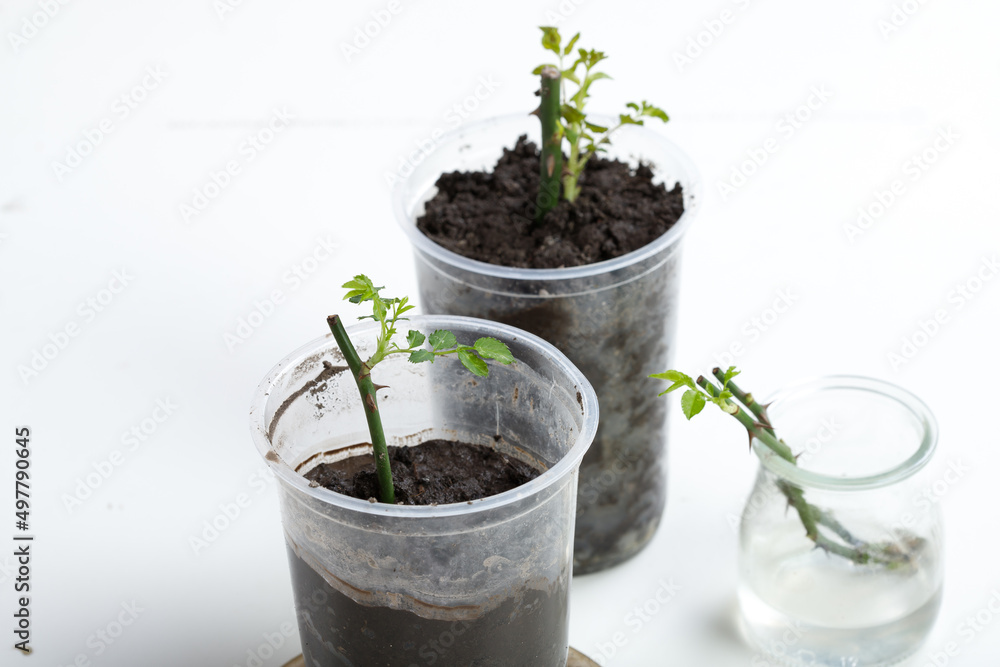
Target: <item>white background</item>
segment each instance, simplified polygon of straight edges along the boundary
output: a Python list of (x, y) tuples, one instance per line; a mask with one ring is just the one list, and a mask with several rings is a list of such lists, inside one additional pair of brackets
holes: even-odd
[[(365, 270), (397, 294), (416, 294), (410, 250), (392, 217), (385, 175), (436, 128), (446, 129), (483, 76), (500, 84), (468, 114), (471, 120), (533, 107), (533, 66), (546, 60), (536, 26), (551, 23), (612, 55), (605, 68), (616, 80), (594, 85), (593, 110), (615, 113), (625, 101), (645, 98), (666, 108), (673, 119), (660, 130), (692, 156), (706, 184), (701, 210), (686, 242), (678, 368), (702, 371), (735, 342), (746, 385), (761, 394), (819, 373), (858, 373), (899, 382), (926, 400), (939, 418), (942, 433), (931, 480), (959, 461), (970, 470), (943, 494), (948, 551), (945, 605), (918, 667), (953, 640), (961, 651), (949, 664), (994, 666), (1000, 654), (1000, 617), (966, 642), (957, 627), (1000, 590), (997, 493), (996, 352), (1000, 279), (993, 275), (961, 308), (954, 293), (1000, 252), (996, 196), (1000, 57), (995, 34), (1000, 5), (986, 0), (916, 3), (889, 35), (878, 26), (893, 14), (892, 0), (655, 2), (596, 0), (484, 3), (403, 0), (390, 23), (350, 60), (341, 49), (388, 2), (245, 1), (226, 12), (213, 0), (67, 2), (35, 34), (24, 26), (43, 2), (20, 0), (0, 3), (0, 278), (4, 448), (0, 460), (0, 543), (13, 535), (13, 426), (33, 428), (33, 664), (68, 666), (81, 654), (95, 666), (246, 665), (263, 640), (294, 618), (273, 482), (257, 483), (261, 465), (247, 435), (248, 401), (259, 379), (286, 352), (325, 332), (325, 315), (340, 308), (341, 282)], [(621, 568), (574, 581), (571, 643), (593, 655), (618, 631), (629, 641), (606, 665), (760, 666), (735, 630), (736, 536), (728, 518), (740, 511), (756, 469), (738, 425), (715, 415), (672, 425), (670, 496), (665, 521), (650, 548)], [(242, 493), (250, 502), (228, 529), (197, 555), (188, 540)], [(186, 221), (180, 210), (232, 159), (242, 170), (203, 211)], [(852, 243), (844, 229), (897, 178), (906, 190)], [(292, 123), (249, 162), (239, 147), (270, 120), (275, 107), (295, 115)], [(230, 349), (224, 337), (277, 289), (285, 298), (245, 342)], [(779, 149), (726, 199), (717, 186), (771, 137)], [(661, 577), (682, 588), (638, 633), (624, 619), (655, 594)], [(61, 180), (53, 166), (106, 118), (113, 130)], [(958, 138), (914, 181), (902, 166), (949, 127)], [(117, 449), (124, 461), (71, 512), (64, 499)], [(80, 329), (37, 375), (23, 379), (19, 369), (70, 323)], [(132, 452), (121, 435), (151, 416), (159, 398), (179, 406)], [(0, 549), (0, 635), (11, 643), (12, 560)], [(95, 638), (133, 600), (143, 611), (100, 656)], [(832, 94), (790, 137), (776, 124), (809, 100), (815, 86)], [(889, 360), (940, 309), (947, 319), (905, 364)], [(289, 276), (328, 237), (340, 247), (298, 286)], [(126, 271), (129, 283), (91, 319), (79, 304), (101, 295), (116, 271)], [(120, 102), (158, 65), (166, 75), (124, 118)], [(765, 317), (780, 290), (791, 290), (795, 305), (760, 332), (750, 318)], [(264, 665), (279, 665), (299, 651), (294, 635)], [(676, 61), (693, 39), (706, 44), (689, 64)], [(714, 37), (705, 28), (725, 10), (731, 21)], [(5, 648), (2, 664), (22, 664), (15, 650)]]

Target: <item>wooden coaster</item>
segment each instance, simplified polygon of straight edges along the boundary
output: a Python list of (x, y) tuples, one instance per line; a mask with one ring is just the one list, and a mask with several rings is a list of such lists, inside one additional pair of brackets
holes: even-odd
[[(599, 667), (598, 664), (574, 649), (570, 648), (568, 661), (566, 667)], [(284, 667), (305, 667), (305, 660), (301, 655), (286, 664)]]

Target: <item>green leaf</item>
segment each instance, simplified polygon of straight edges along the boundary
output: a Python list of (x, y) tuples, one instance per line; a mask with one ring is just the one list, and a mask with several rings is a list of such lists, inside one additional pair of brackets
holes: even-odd
[(435, 356), (430, 350), (415, 350), (409, 356), (409, 361), (412, 363), (418, 363), (428, 361), (433, 362)]
[(683, 382), (678, 381), (674, 383), (664, 391), (659, 393), (658, 396), (663, 396), (676, 390), (677, 389), (685, 387), (687, 385)]
[(351, 280), (344, 283), (342, 287), (349, 290), (344, 298), (354, 303), (359, 303), (362, 301), (375, 296), (380, 288), (376, 288), (368, 277), (363, 274), (358, 274)]
[(487, 359), (492, 359), (502, 364), (509, 364), (514, 362), (514, 358), (506, 344), (494, 338), (487, 337), (477, 339), (473, 347), (480, 356)]
[(376, 297), (373, 301), (373, 315), (376, 320), (381, 322), (385, 320), (387, 314), (387, 310), (384, 301)]
[(688, 420), (703, 410), (706, 403), (705, 395), (700, 391), (689, 389), (683, 395), (681, 401), (682, 411)]
[(632, 109), (637, 112), (641, 111), (641, 110), (638, 104), (630, 102), (626, 104), (627, 107)]
[(581, 123), (585, 120), (585, 114), (568, 104), (563, 104), (561, 108), (561, 115), (570, 123), (576, 124)]
[(562, 55), (560, 47), (561, 41), (561, 37), (556, 27), (546, 27), (544, 26), (539, 28), (543, 31), (542, 45), (544, 48), (554, 52), (558, 55)]
[(548, 65), (543, 64), (536, 67), (532, 72), (533, 75), (540, 75), (542, 70)]
[(688, 375), (676, 370), (668, 370), (662, 373), (653, 374), (649, 376), (650, 378), (667, 380), (675, 383), (679, 383), (683, 386), (687, 386), (692, 389), (696, 389), (696, 385), (693, 379)]
[(607, 127), (602, 126), (585, 121), (585, 125), (590, 131), (598, 133), (603, 133), (608, 131)]
[(563, 51), (563, 55), (567, 55), (571, 52), (573, 47), (579, 38), (580, 34), (579, 32), (573, 36)]
[(579, 78), (577, 76), (572, 70), (567, 69), (562, 72), (562, 78), (569, 80), (578, 85), (580, 84)]
[(603, 51), (592, 50), (581, 54), (585, 59), (585, 65), (588, 70), (592, 68), (608, 57)]
[(589, 75), (586, 79), (586, 84), (588, 85), (593, 82), (598, 80), (605, 79), (609, 79), (613, 78), (604, 73), (598, 72)]
[(488, 368), (486, 362), (481, 359), (469, 348), (465, 348), (458, 351), (458, 357), (462, 364), (471, 372), (475, 375), (482, 377), (488, 376)]
[(446, 330), (436, 330), (429, 336), (428, 341), (434, 351), (454, 348), (457, 344), (457, 339), (454, 334)]
[(730, 366), (725, 372), (723, 376), (723, 389), (727, 386), (731, 379), (741, 373), (741, 371), (737, 370), (735, 366)]
[(407, 336), (407, 344), (409, 348), (417, 347), (423, 344), (425, 340), (425, 336), (421, 332), (413, 330), (409, 330)]
[(619, 114), (619, 121), (621, 125), (641, 125), (643, 124), (641, 120), (635, 120), (632, 116), (625, 114)]
[(641, 114), (645, 116), (658, 118), (664, 122), (668, 122), (669, 118), (665, 111), (653, 105), (649, 104), (643, 100)]

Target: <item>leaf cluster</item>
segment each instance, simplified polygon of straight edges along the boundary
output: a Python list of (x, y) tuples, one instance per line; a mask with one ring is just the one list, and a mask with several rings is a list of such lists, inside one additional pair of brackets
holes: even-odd
[(597, 65), (609, 57), (602, 51), (579, 48), (575, 59), (569, 67), (564, 64), (580, 37), (580, 33), (575, 34), (563, 48), (562, 38), (557, 28), (542, 26), (542, 46), (558, 56), (558, 64), (542, 64), (532, 72), (537, 75), (546, 66), (559, 68), (562, 80), (574, 83), (577, 89), (570, 94), (565, 83), (562, 90), (561, 123), (563, 134), (570, 145), (570, 162), (567, 167), (574, 178), (578, 178), (590, 157), (599, 152), (605, 151), (612, 134), (623, 125), (643, 125), (646, 118), (656, 118), (666, 123), (670, 118), (662, 109), (644, 100), (640, 103), (628, 102), (626, 112), (619, 114), (617, 124), (610, 128), (587, 121), (586, 104), (590, 96), (591, 85), (598, 80), (611, 78), (608, 74), (596, 70)]
[(679, 371), (671, 370), (649, 376), (649, 377), (671, 381), (673, 384), (658, 395), (662, 396), (681, 388), (687, 388), (681, 399), (682, 410), (685, 416), (689, 420), (703, 409), (708, 402), (713, 403), (728, 414), (733, 415), (739, 411), (738, 406), (730, 400), (734, 395), (728, 388), (729, 382), (741, 372), (731, 365), (723, 375), (721, 391), (716, 397), (708, 393), (698, 386), (691, 377)]
[(390, 298), (381, 296), (380, 291), (385, 287), (376, 287), (367, 275), (359, 274), (341, 286), (348, 290), (344, 299), (356, 304), (372, 301), (372, 314), (361, 316), (359, 320), (371, 318), (380, 324), (380, 332), (375, 351), (366, 363), (369, 370), (388, 356), (395, 354), (407, 354), (411, 363), (432, 362), (439, 356), (456, 354), (460, 362), (473, 374), (482, 377), (488, 376), (487, 359), (506, 365), (515, 361), (506, 344), (494, 338), (486, 337), (477, 339), (472, 346), (460, 345), (452, 332), (438, 329), (427, 336), (416, 330), (409, 330), (406, 337), (406, 347), (402, 347), (392, 339), (397, 333), (397, 323), (409, 319), (401, 316), (415, 307), (408, 303), (408, 297)]

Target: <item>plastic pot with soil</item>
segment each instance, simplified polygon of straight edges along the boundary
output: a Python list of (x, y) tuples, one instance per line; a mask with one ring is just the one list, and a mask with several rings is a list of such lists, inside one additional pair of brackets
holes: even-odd
[[(333, 335), (313, 341), (283, 359), (261, 383), (251, 409), (251, 429), (256, 446), (279, 480), (279, 496), (306, 665), (385, 665), (449, 664), (565, 666), (567, 658), (568, 600), (578, 467), (596, 430), (597, 400), (589, 383), (565, 357), (545, 341), (508, 326), (458, 317), (414, 316), (407, 326), (419, 332), (453, 331), (459, 347), (485, 337), (505, 342), (517, 362), (507, 365), (491, 364), (487, 377), (471, 374), (457, 356), (442, 356), (429, 363), (411, 363), (405, 355), (387, 356), (371, 375), (378, 384), (378, 407), (397, 485), (396, 505), (369, 499), (364, 484), (375, 484), (365, 404), (358, 399), (358, 386)], [(381, 324), (371, 322), (346, 329), (362, 359), (375, 353)], [(336, 492), (322, 485), (346, 482), (360, 498)], [(465, 444), (433, 445), (434, 439)], [(449, 486), (455, 495), (438, 495)]]
[[(693, 218), (700, 183), (693, 165), (675, 145), (638, 123), (639, 111), (632, 112), (636, 120), (622, 124), (589, 160), (578, 181), (554, 186), (577, 193), (573, 203), (561, 199), (547, 212), (539, 213), (546, 195), (538, 173), (553, 164), (545, 159), (544, 123), (527, 114), (499, 118), (463, 127), (440, 139), (431, 153), (395, 189), (395, 214), (415, 251), (420, 300), (425, 312), (472, 316), (510, 324), (536, 334), (563, 351), (594, 385), (601, 405), (602, 423), (581, 468), (575, 546), (575, 572), (598, 571), (632, 557), (650, 541), (658, 526), (666, 498), (666, 403), (656, 399), (656, 382), (646, 377), (670, 365), (675, 337), (682, 239)], [(602, 126), (587, 121), (585, 128), (607, 129), (620, 119), (598, 119)], [(569, 165), (577, 149), (560, 156)], [(571, 128), (563, 115), (560, 127)]]

